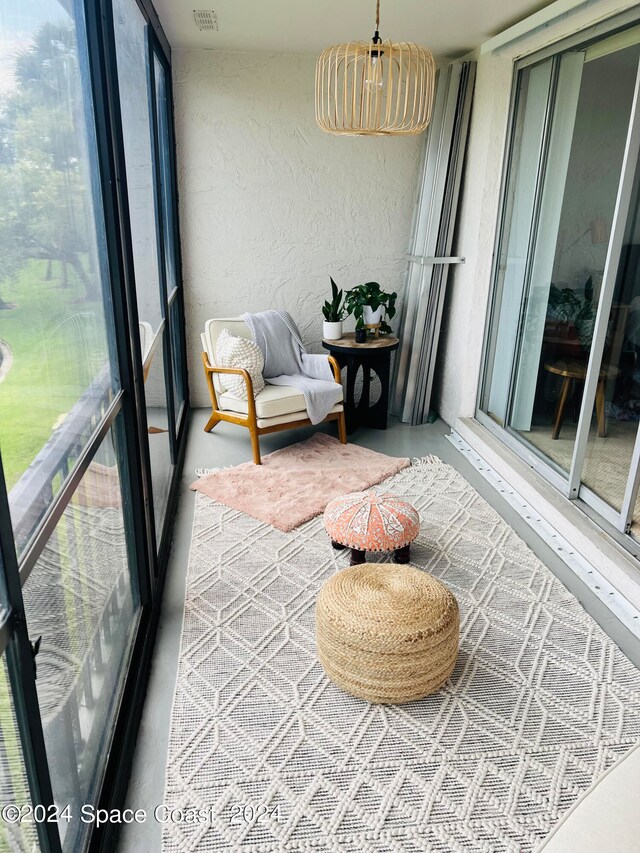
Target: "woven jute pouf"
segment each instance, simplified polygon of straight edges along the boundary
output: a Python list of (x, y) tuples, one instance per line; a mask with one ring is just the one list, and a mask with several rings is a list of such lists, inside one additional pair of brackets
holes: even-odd
[(316, 602), (316, 635), (319, 660), (330, 680), (352, 695), (376, 703), (405, 703), (419, 699), (438, 690), (451, 674), (457, 658), (459, 635), (459, 609), (455, 597), (442, 583), (430, 575), (413, 567), (391, 563), (365, 563), (338, 571), (322, 586)]

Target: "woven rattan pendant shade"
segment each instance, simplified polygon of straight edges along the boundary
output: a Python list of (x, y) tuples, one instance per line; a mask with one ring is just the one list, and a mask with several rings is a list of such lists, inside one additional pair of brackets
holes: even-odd
[(380, 40), (377, 28), (372, 42), (351, 42), (327, 48), (318, 59), (316, 70), (316, 121), (324, 131), (336, 134), (354, 135), (417, 134), (428, 126), (432, 113), (436, 64), (430, 50), (415, 44)]

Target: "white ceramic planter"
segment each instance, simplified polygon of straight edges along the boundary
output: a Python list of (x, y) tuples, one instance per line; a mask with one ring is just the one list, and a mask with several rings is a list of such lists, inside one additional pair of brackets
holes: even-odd
[(342, 321), (334, 322), (323, 321), (323, 338), (326, 340), (336, 340), (342, 337)]
[(365, 325), (372, 325), (380, 323), (382, 318), (383, 306), (379, 306), (374, 312), (371, 307), (367, 305), (363, 306), (363, 321)]

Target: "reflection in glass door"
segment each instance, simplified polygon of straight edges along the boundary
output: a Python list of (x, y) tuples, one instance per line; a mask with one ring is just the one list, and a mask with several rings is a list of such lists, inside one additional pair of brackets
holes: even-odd
[[(606, 331), (604, 353), (596, 390), (596, 417), (590, 426), (582, 472), (582, 483), (619, 513), (622, 509), (640, 415), (640, 246), (639, 171), (634, 180), (633, 199), (624, 229), (623, 244), (612, 297), (612, 306)], [(640, 522), (640, 506), (633, 511), (634, 518)]]
[(177, 288), (174, 230), (171, 214), (172, 197), (170, 181), (166, 180), (157, 188), (156, 183), (156, 154), (161, 161), (158, 173), (165, 176), (170, 170), (170, 153), (167, 137), (157, 144), (155, 120), (160, 114), (163, 127), (167, 124), (166, 84), (163, 89), (164, 110), (158, 114), (156, 97), (153, 93), (154, 73), (161, 66), (157, 58), (152, 62), (147, 23), (135, 0), (117, 0), (114, 4), (117, 63), (125, 156), (141, 352), (146, 403), (148, 444), (152, 480), (157, 548), (160, 548), (173, 471), (172, 440), (175, 419), (171, 415), (173, 383), (170, 365), (170, 336), (167, 319), (167, 279), (172, 291)]
[(640, 247), (639, 178), (636, 173), (640, 127), (637, 108), (640, 26), (593, 43), (580, 50), (572, 49), (522, 69), (517, 78), (509, 167), (505, 188), (504, 206), (481, 411), (539, 457), (544, 471), (571, 498), (581, 497), (606, 519), (623, 531), (640, 515), (634, 511), (638, 489), (640, 397)]
[[(561, 60), (553, 126), (549, 146), (547, 172), (542, 195), (537, 238), (531, 268), (531, 278), (520, 342), (520, 354), (513, 391), (512, 426), (567, 473), (572, 461), (577, 422), (585, 379), (631, 110), (640, 48), (635, 45), (590, 59), (588, 51), (566, 54)], [(616, 309), (612, 317), (612, 349), (619, 348), (623, 312)], [(604, 432), (602, 398), (599, 392), (600, 432)], [(614, 369), (604, 368), (600, 391)], [(608, 364), (618, 351), (609, 353)]]
[(533, 219), (539, 166), (544, 138), (545, 122), (552, 72), (552, 59), (521, 72), (517, 86), (517, 114), (513, 129), (511, 179), (505, 199), (505, 226), (501, 243), (499, 269), (500, 282), (499, 299), (494, 315), (497, 330), (489, 360), (492, 366), (492, 380), (487, 392), (486, 408), (491, 418), (502, 426), (506, 424), (511, 371), (516, 347), (520, 309), (524, 287), (530, 234)]

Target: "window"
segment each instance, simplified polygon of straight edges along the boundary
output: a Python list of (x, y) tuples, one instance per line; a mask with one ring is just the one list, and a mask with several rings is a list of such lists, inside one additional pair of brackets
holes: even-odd
[(484, 384), (481, 396), (481, 413), (541, 459), (550, 476), (570, 498), (582, 498), (622, 531), (640, 519), (640, 505), (635, 511), (638, 424), (640, 409), (640, 340), (636, 333), (640, 280), (637, 274), (638, 147), (632, 130), (640, 120), (636, 108), (640, 54), (640, 26), (573, 47), (521, 68), (516, 76), (512, 130)]
[[(123, 790), (123, 751), (138, 722), (148, 663), (142, 655), (159, 605), (154, 578), (163, 572), (167, 548), (158, 553), (151, 543), (169, 542), (170, 502), (179, 474), (176, 463), (187, 432), (188, 409), (177, 229), (168, 46), (148, 24), (148, 17), (135, 2), (62, 3), (57, 0), (3, 0), (0, 9), (0, 658), (0, 806), (9, 804), (69, 807), (68, 816), (57, 822), (0, 824), (0, 850), (86, 850), (92, 833), (102, 832), (103, 847), (110, 850), (109, 826), (100, 831), (79, 819), (81, 804), (112, 805), (113, 791)], [(120, 90), (121, 100), (101, 94)]]
[(113, 430), (104, 438), (23, 587), (25, 610), (31, 636), (42, 638), (37, 660), (37, 689), (55, 802), (61, 810), (69, 803), (72, 818), (60, 824), (64, 850), (77, 850), (87, 827), (80, 822), (81, 804), (95, 802), (109, 746), (109, 739), (125, 663), (133, 634), (138, 597), (129, 568), (121, 485)]
[(0, 49), (4, 58), (0, 103), (0, 439), (18, 549), (22, 550), (72, 469), (119, 386), (117, 366), (109, 360), (109, 339), (114, 337), (107, 268), (99, 249), (104, 240), (101, 200), (91, 173), (95, 168), (92, 107), (83, 85), (75, 19), (55, 0), (36, 3), (6, 2), (0, 11)]
[(129, 207), (131, 214), (131, 229), (148, 427), (148, 443), (153, 488), (157, 547), (161, 545), (166, 508), (176, 455), (177, 436), (185, 397), (182, 363), (177, 270), (177, 242), (175, 234), (172, 146), (170, 132), (170, 105), (165, 67), (150, 43), (149, 27), (135, 0), (117, 0), (114, 4), (117, 65), (124, 140)]

